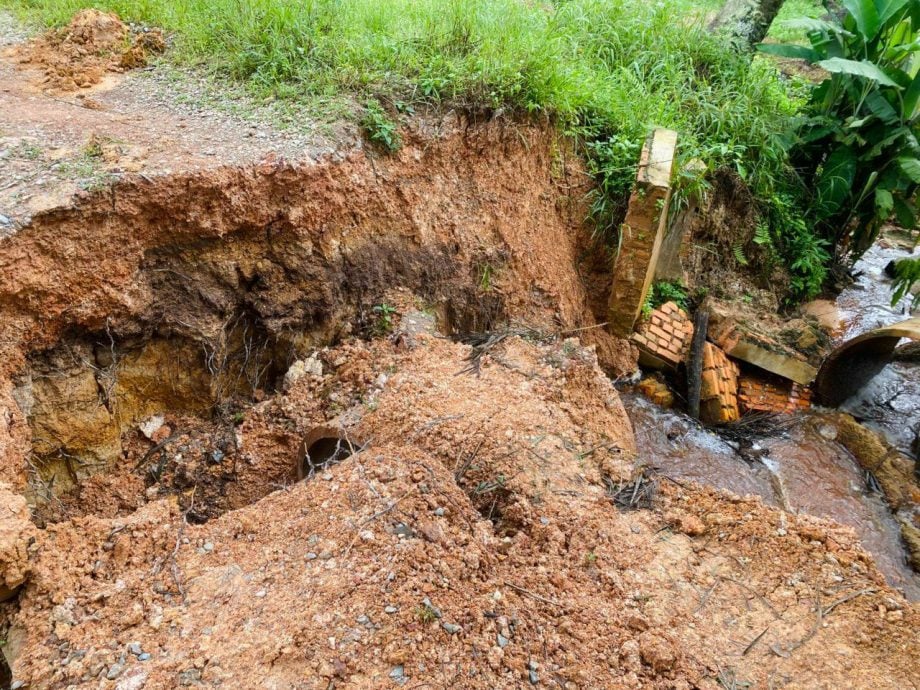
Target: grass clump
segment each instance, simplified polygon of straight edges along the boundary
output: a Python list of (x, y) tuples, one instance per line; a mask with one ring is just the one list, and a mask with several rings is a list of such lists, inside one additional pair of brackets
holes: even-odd
[(381, 104), (375, 100), (369, 100), (365, 105), (364, 113), (361, 119), (361, 124), (369, 140), (379, 145), (389, 152), (393, 152), (399, 149), (401, 145), (401, 138), (398, 131), (398, 124), (391, 119)]
[(807, 44), (806, 32), (802, 28), (790, 25), (791, 22), (802, 18), (817, 19), (826, 15), (827, 11), (819, 0), (784, 0), (782, 7), (770, 28), (767, 40), (781, 43), (800, 44)]
[(631, 0), (556, 0), (549, 2), (501, 0), (0, 0), (30, 17), (55, 26), (67, 22), (74, 12), (89, 5), (118, 13), (123, 19), (157, 25), (172, 33), (172, 59), (184, 64), (204, 65), (249, 86), (261, 95), (330, 103), (344, 98), (366, 106), (356, 111), (370, 138), (389, 151), (399, 146), (398, 128), (380, 103), (437, 104), (546, 116), (580, 141), (597, 188), (592, 207), (599, 234), (612, 243), (634, 178), (640, 147), (652, 126), (668, 127), (680, 132), (679, 156), (682, 161), (697, 159), (705, 163), (679, 179), (677, 205), (696, 187), (705, 186), (706, 173), (725, 166), (735, 169), (759, 199), (766, 200), (789, 184), (784, 137), (803, 100), (797, 88), (780, 77), (769, 59), (739, 54), (705, 27), (713, 8), (713, 0), (660, 0), (654, 3), (636, 3)]

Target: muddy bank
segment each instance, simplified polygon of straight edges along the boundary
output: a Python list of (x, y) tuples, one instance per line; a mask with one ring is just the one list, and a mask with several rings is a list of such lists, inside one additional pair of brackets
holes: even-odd
[(761, 685), (780, 677), (789, 687), (847, 683), (860, 687), (899, 687), (916, 673), (915, 610), (886, 586), (851, 531), (810, 517), (787, 515), (759, 503), (663, 482), (652, 493), (649, 510), (618, 510), (607, 488), (633, 482), (635, 457), (628, 422), (616, 393), (590, 351), (571, 341), (533, 343), (511, 336), (482, 356), (478, 374), (458, 375), (474, 352), (422, 328), (404, 338), (352, 341), (329, 351), (328, 362), (252, 410), (241, 429), (243, 450), (257, 428), (281, 427), (306, 436), (309, 429), (336, 423), (367, 446), (314, 477), (200, 525), (189, 524), (175, 501), (160, 499), (121, 517), (84, 516), (43, 529), (31, 549), (31, 574), (15, 605), (1, 605), (14, 676), (38, 687), (134, 684), (145, 687), (208, 686), (397, 687), (414, 683), (459, 683), (468, 688), (519, 687), (526, 684), (595, 687), (654, 688), (720, 688), (727, 677)]
[[(30, 435), (39, 458), (77, 456), (86, 464), (107, 463), (119, 455), (120, 436), (131, 425), (162, 409), (197, 414), (236, 396), (273, 389), (289, 363), (316, 346), (332, 343), (350, 334), (373, 335), (385, 305), (385, 290), (396, 284), (416, 291), (422, 307), (437, 314), (447, 332), (481, 331), (514, 319), (556, 330), (593, 325), (594, 307), (604, 301), (580, 275), (599, 269), (595, 262), (583, 262), (590, 236), (583, 224), (585, 179), (578, 164), (549, 129), (450, 118), (417, 124), (399, 154), (390, 158), (357, 151), (313, 165), (290, 165), (277, 158), (253, 168), (232, 168), (154, 178), (132, 177), (101, 193), (86, 195), (72, 207), (43, 214), (1, 244), (0, 269), (7, 277), (0, 291), (4, 316), (0, 338), (5, 376), (5, 428), (0, 429), (3, 477), (20, 485), (25, 480)], [(631, 370), (634, 360), (630, 346), (612, 340), (599, 329), (589, 329), (583, 337), (597, 344), (603, 365), (613, 374)], [(54, 460), (63, 484), (74, 472)]]
[[(914, 485), (912, 477), (900, 474), (875, 436), (844, 415), (811, 414), (792, 417), (767, 437), (752, 436), (740, 442), (707, 429), (680, 413), (660, 409), (637, 394), (624, 395), (624, 403), (634, 425), (639, 454), (651, 466), (676, 479), (694, 481), (743, 496), (757, 496), (766, 503), (793, 514), (808, 514), (832, 519), (853, 529), (890, 583), (914, 601), (920, 600), (920, 579), (911, 564), (914, 552), (910, 544), (912, 517), (902, 493)], [(866, 451), (855, 437), (870, 445)]]

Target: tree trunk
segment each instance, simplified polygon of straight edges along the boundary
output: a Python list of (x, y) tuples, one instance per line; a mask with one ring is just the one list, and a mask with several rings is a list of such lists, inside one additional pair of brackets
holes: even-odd
[(717, 16), (710, 25), (711, 30), (723, 30), (727, 32), (740, 43), (750, 48), (763, 41), (773, 21), (783, 4), (784, 0), (726, 0), (725, 4)]

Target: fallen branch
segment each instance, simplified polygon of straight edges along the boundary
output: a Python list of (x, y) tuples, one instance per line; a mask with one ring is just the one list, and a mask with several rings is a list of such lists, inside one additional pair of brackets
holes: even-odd
[(560, 335), (564, 335), (574, 333), (590, 330), (598, 328), (605, 328), (609, 322), (604, 322), (598, 324), (560, 331)]
[(155, 445), (146, 452), (139, 462), (137, 462), (134, 469), (137, 470), (145, 466), (154, 453), (160, 450), (178, 438), (180, 435), (178, 431), (176, 431), (168, 437)]
[(515, 336), (541, 341), (547, 341), (550, 337), (545, 333), (534, 328), (523, 326), (525, 327), (510, 327), (501, 331), (464, 334), (457, 337), (458, 341), (472, 346), (472, 350), (466, 358), (468, 365), (455, 375), (468, 374), (472, 373), (478, 376), (480, 372), (482, 357), (492, 350), (507, 338)]
[(835, 601), (825, 608), (820, 604), (820, 597), (816, 596), (815, 603), (816, 619), (814, 624), (810, 631), (800, 640), (789, 648), (784, 650), (775, 645), (770, 646), (771, 651), (778, 656), (785, 658), (804, 645), (814, 637), (820, 630), (826, 617), (840, 605), (865, 594), (871, 594), (876, 592), (876, 589), (866, 588), (852, 593), (841, 598)]
[(769, 626), (753, 639), (743, 651), (741, 656), (747, 655), (756, 645), (763, 637), (769, 629)]
[(824, 609), (823, 616), (829, 615), (836, 607), (853, 599), (866, 594), (874, 594), (877, 590), (870, 588), (856, 591), (834, 602)]
[(722, 580), (721, 578), (716, 579), (712, 585), (701, 598), (700, 602), (697, 607), (694, 611), (694, 615), (700, 612), (707, 604), (709, 599), (715, 590)]
[(758, 598), (761, 602), (773, 615), (777, 619), (781, 619), (782, 617), (768, 601), (759, 593), (746, 584), (731, 577), (727, 576), (719, 576), (724, 580), (731, 582), (741, 587)]
[(509, 581), (505, 581), (504, 584), (514, 590), (520, 593), (530, 597), (538, 601), (562, 608), (565, 608), (561, 603), (551, 600), (524, 588), (514, 584)]

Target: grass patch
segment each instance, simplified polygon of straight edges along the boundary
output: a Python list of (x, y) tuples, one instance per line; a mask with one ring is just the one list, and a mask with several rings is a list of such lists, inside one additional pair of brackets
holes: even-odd
[(398, 130), (397, 123), (392, 120), (378, 101), (370, 99), (365, 105), (365, 113), (361, 120), (361, 124), (368, 138), (372, 141), (390, 152), (398, 150), (401, 145), (401, 140)]
[(726, 165), (736, 170), (764, 202), (790, 182), (783, 138), (802, 103), (799, 89), (779, 76), (769, 59), (739, 55), (705, 27), (718, 1), (662, 0), (650, 4), (627, 0), (556, 0), (549, 2), (503, 0), (0, 0), (22, 16), (49, 25), (65, 24), (76, 10), (89, 6), (114, 11), (124, 19), (159, 26), (169, 31), (173, 46), (168, 56), (179, 64), (200, 66), (247, 85), (257, 96), (317, 103), (346, 97), (357, 106), (356, 118), (379, 145), (392, 150), (399, 142), (394, 116), (414, 104), (440, 104), (551, 117), (563, 131), (579, 138), (598, 187), (592, 207), (599, 233), (612, 243), (633, 181), (641, 143), (654, 125), (678, 130), (680, 160), (700, 159), (706, 167), (681, 177), (676, 200), (704, 182), (705, 173)]
[(784, 43), (809, 44), (805, 33), (802, 29), (787, 28), (783, 23), (791, 20), (805, 18), (821, 18), (827, 13), (821, 2), (814, 0), (784, 0), (784, 3), (772, 25), (768, 34), (768, 40)]

